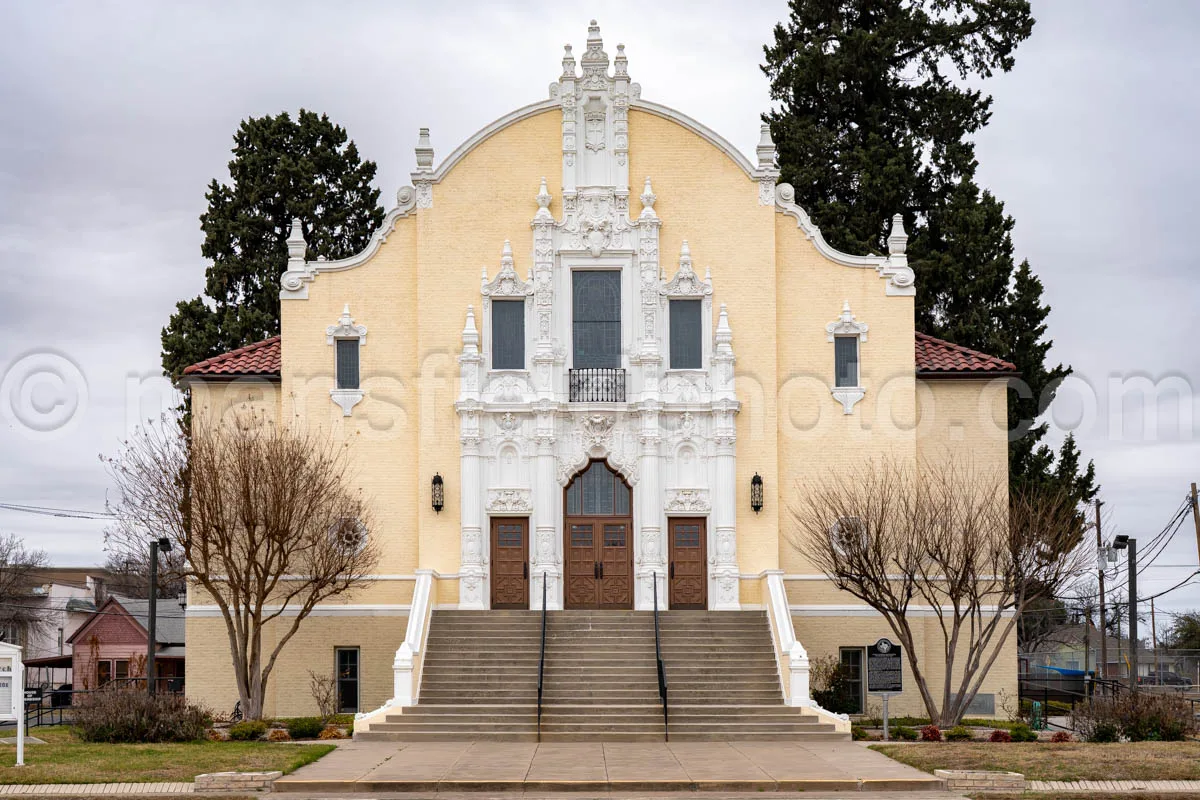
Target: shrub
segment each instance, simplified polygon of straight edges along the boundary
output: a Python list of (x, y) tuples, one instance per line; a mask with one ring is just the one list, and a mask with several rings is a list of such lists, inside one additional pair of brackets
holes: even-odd
[(78, 732), (83, 741), (110, 743), (180, 742), (204, 739), (212, 718), (204, 708), (190, 704), (180, 695), (166, 694), (149, 697), (144, 690), (133, 686), (121, 687), (114, 686), (81, 696), (74, 704), (74, 716)]
[(1140, 693), (1135, 695), (1116, 698), (1095, 698), (1078, 706), (1073, 716), (1073, 726), (1083, 740), (1090, 742), (1103, 743), (1117, 742), (1123, 736), (1131, 741), (1181, 741), (1196, 731), (1196, 721), (1192, 714), (1190, 702), (1177, 695), (1160, 695)]
[(851, 732), (853, 741), (868, 741), (872, 739), (871, 735), (864, 727), (857, 725), (852, 725)]
[(1013, 740), (1012, 734), (1007, 730), (1001, 729), (997, 729), (992, 731), (991, 735), (989, 737), (989, 741), (996, 743), (1011, 743)]
[(940, 729), (933, 724), (922, 727), (920, 734), (921, 741), (930, 742), (940, 742), (943, 738)]
[(1066, 731), (1057, 731), (1052, 736), (1050, 740), (1053, 743), (1069, 743), (1073, 742), (1073, 737)]
[(214, 742), (221, 742), (229, 740), (226, 732), (214, 728), (207, 731), (207, 739)]
[(261, 739), (267, 730), (267, 723), (261, 720), (244, 720), (229, 727), (228, 732), (230, 740), (241, 741), (251, 741)]
[(325, 726), (323, 720), (318, 717), (298, 717), (286, 720), (286, 724), (287, 730), (293, 739), (312, 739), (319, 736)]
[(1013, 742), (1033, 742), (1038, 740), (1038, 734), (1025, 724), (1021, 723), (1013, 726), (1010, 730), (1010, 737)]
[(892, 736), (897, 739), (909, 741), (916, 741), (918, 737), (917, 733), (912, 727), (902, 726), (895, 726), (891, 731)]
[(954, 742), (963, 741), (971, 741), (973, 736), (970, 730), (964, 726), (960, 725), (952, 728), (945, 733), (945, 740)]
[(268, 731), (267, 740), (273, 742), (278, 742), (291, 741), (292, 738), (286, 729), (273, 728)]
[(323, 740), (340, 739), (345, 739), (347, 736), (340, 727), (331, 725), (324, 728), (319, 734), (319, 738)]
[(859, 710), (857, 693), (849, 682), (849, 673), (836, 654), (814, 657), (810, 662), (811, 692), (813, 700), (824, 709), (836, 713), (855, 713)]

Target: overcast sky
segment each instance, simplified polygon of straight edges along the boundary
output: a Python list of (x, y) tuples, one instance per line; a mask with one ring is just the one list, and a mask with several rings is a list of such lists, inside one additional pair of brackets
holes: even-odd
[[(785, 2), (473, 4), (467, 3), (20, 3), (0, 3), (0, 117), (0, 502), (102, 510), (109, 484), (98, 455), (114, 452), (130, 421), (155, 408), (161, 329), (178, 300), (196, 295), (204, 284), (199, 223), (207, 181), (225, 178), (232, 134), (241, 118), (303, 108), (325, 112), (347, 128), (364, 156), (376, 161), (385, 207), (412, 171), (417, 128), (428, 125), (439, 160), (473, 132), (513, 108), (545, 98), (567, 41), (582, 53), (588, 19), (598, 16), (609, 53), (622, 41), (645, 98), (681, 109), (752, 155), (768, 93), (760, 49), (786, 11)], [(1110, 514), (1105, 530), (1149, 538), (1165, 525), (1200, 472), (1191, 387), (1200, 375), (1196, 237), (1200, 103), (1192, 89), (1200, 79), (1200, 7), (1184, 2), (1155, 2), (1152, 13), (1121, 0), (1034, 0), (1035, 34), (1018, 50), (1016, 69), (985, 84), (995, 98), (993, 122), (977, 142), (981, 182), (1000, 196), (1016, 219), (1015, 244), (1046, 284), (1055, 359), (1071, 364), (1087, 389), (1065, 393), (1054, 414), (1058, 430), (1074, 429), (1086, 457), (1094, 458)], [(101, 523), (0, 511), (0, 531), (18, 533), (63, 565), (102, 562)], [(1155, 434), (1140, 403), (1110, 404), (1108, 384), (1138, 377), (1186, 387), (1183, 403), (1164, 390)], [(1188, 519), (1159, 564), (1196, 565), (1196, 540)], [(1142, 578), (1142, 594), (1167, 588), (1191, 571), (1164, 566)], [(1200, 585), (1163, 597), (1162, 608), (1200, 607)], [(30, 434), (21, 419), (45, 428), (70, 420), (51, 434)], [(27, 376), (64, 375), (62, 384)]]

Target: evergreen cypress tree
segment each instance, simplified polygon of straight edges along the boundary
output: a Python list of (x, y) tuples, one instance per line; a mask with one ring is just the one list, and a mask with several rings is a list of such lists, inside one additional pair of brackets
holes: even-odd
[(377, 165), (363, 160), (344, 129), (324, 116), (302, 109), (294, 121), (287, 113), (244, 120), (235, 135), (229, 186), (213, 179), (206, 194), (208, 209), (200, 218), (205, 237), (201, 253), (209, 261), (204, 295), (177, 304), (176, 311), (162, 332), (162, 365), (171, 379), (178, 379), (185, 367), (209, 357), (280, 333), (279, 280), (287, 265), (286, 241), (293, 218), (300, 218), (308, 247), (308, 258), (342, 259), (363, 249), (384, 217), (378, 190), (372, 187)]
[[(919, 331), (1013, 361), (1031, 391), (1028, 399), (1009, 392), (1010, 426), (1035, 419), (1046, 409), (1069, 366), (1047, 366), (1046, 318), (1050, 309), (1042, 300), (1042, 285), (1026, 261), (1015, 265), (1011, 233), (1015, 222), (997, 198), (977, 186), (973, 136), (989, 121), (992, 98), (964, 85), (1012, 68), (1016, 47), (1030, 35), (1034, 24), (1028, 0), (791, 0), (789, 19), (775, 27), (773, 43), (766, 45), (764, 70), (777, 108), (766, 115), (779, 155), (781, 179), (795, 186), (796, 201), (810, 213), (830, 245), (850, 253), (885, 252), (890, 217), (901, 212), (909, 235), (908, 254), (917, 276), (916, 323)], [(1048, 428), (1035, 424), (1010, 444), (1010, 480), (1058, 484), (1084, 502), (1096, 494), (1093, 466), (1080, 470), (1080, 453), (1069, 436), (1056, 456), (1042, 441)]]

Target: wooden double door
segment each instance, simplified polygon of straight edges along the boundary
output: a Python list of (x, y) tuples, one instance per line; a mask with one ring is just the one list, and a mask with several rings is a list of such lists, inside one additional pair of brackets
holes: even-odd
[(628, 609), (633, 608), (632, 522), (630, 518), (608, 517), (567, 517), (565, 528), (566, 573), (565, 586), (565, 608)]

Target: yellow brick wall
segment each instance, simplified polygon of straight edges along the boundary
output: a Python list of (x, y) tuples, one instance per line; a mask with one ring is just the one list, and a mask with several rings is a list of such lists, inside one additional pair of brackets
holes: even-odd
[[(360, 663), (360, 710), (367, 711), (377, 708), (393, 695), (392, 661), (405, 633), (408, 618), (401, 614), (385, 616), (315, 616), (307, 618), (281, 652), (270, 680), (263, 714), (268, 717), (310, 716), (318, 712), (310, 688), (309, 671), (330, 676), (334, 669), (334, 650), (338, 647), (358, 647)], [(186, 666), (186, 692), (189, 699), (224, 714), (230, 713), (238, 697), (225, 624), (222, 618), (191, 618), (186, 623), (188, 655)], [(293, 620), (284, 618), (269, 624), (264, 635), (264, 659)]]

